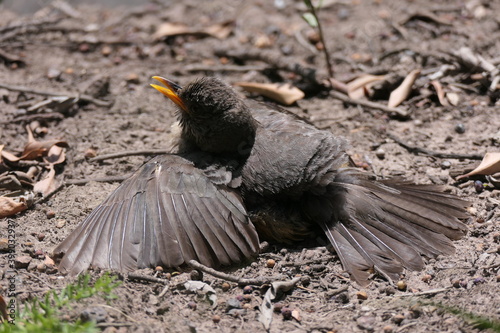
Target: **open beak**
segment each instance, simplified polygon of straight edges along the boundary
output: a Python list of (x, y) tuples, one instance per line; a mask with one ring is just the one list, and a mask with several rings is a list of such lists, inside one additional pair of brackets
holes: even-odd
[(188, 112), (188, 110), (185, 104), (182, 99), (178, 96), (177, 92), (181, 89), (181, 86), (165, 78), (158, 76), (153, 76), (152, 78), (158, 81), (164, 85), (164, 86), (153, 84), (149, 84), (154, 88), (160, 92), (171, 100), (180, 107), (183, 111)]

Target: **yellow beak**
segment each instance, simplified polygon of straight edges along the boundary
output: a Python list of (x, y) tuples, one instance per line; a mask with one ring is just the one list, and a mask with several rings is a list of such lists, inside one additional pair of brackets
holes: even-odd
[(177, 92), (181, 87), (167, 79), (159, 76), (153, 76), (152, 78), (158, 81), (164, 85), (164, 86), (153, 84), (149, 84), (154, 88), (160, 92), (171, 100), (180, 107), (183, 111), (188, 112), (188, 110), (182, 99), (178, 96)]

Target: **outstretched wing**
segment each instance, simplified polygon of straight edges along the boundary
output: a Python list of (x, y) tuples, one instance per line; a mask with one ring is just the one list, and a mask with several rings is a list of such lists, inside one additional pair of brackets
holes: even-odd
[(241, 198), (238, 192), (224, 185), (214, 184), (203, 171), (197, 168), (188, 160), (176, 155), (164, 155), (155, 158), (140, 168), (137, 172), (124, 182), (77, 227), (55, 250), (55, 254), (64, 253), (59, 270), (73, 274), (77, 274), (85, 270), (91, 265), (107, 269), (126, 271), (153, 266), (176, 267), (194, 259), (205, 265), (212, 267), (237, 263), (256, 254), (260, 245), (255, 228), (248, 218)]

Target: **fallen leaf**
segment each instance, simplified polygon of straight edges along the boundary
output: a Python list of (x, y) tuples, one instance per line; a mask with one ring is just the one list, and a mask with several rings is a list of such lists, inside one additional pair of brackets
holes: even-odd
[(289, 84), (267, 83), (260, 83), (242, 82), (234, 84), (241, 87), (245, 90), (250, 92), (254, 92), (267, 97), (285, 105), (290, 105), (297, 101), (305, 97), (305, 93), (296, 87)]
[(55, 264), (54, 260), (47, 255), (46, 255), (44, 260), (44, 264), (48, 266), (55, 266)]
[(14, 154), (4, 150), (3, 149), (3, 144), (0, 148), (0, 161), (1, 163), (2, 159), (5, 159), (11, 162), (16, 162), (20, 160), (20, 158), (14, 155)]
[(174, 23), (166, 22), (159, 25), (156, 31), (151, 37), (155, 40), (160, 40), (169, 37), (184, 35), (188, 35), (209, 36), (214, 37), (220, 39), (224, 39), (228, 37), (233, 30), (234, 22), (233, 20), (229, 20), (224, 22), (215, 24), (210, 26), (203, 29), (195, 29), (187, 25), (180, 23)]
[(55, 145), (62, 147), (68, 147), (67, 142), (62, 140), (51, 140), (47, 141), (31, 141), (26, 145), (22, 154), (19, 158), (21, 160), (33, 160), (42, 157), (47, 156), (48, 153), (51, 147)]
[(2, 316), (2, 320), (0, 322), (7, 321), (9, 320), (9, 318), (7, 310), (7, 305), (5, 300), (1, 294), (0, 296), (0, 311)]
[(213, 307), (217, 306), (217, 300), (216, 291), (209, 285), (203, 282), (199, 281), (189, 280), (184, 283), (184, 287), (188, 290), (192, 292), (194, 292), (198, 294), (205, 295)]
[(301, 320), (300, 314), (299, 310), (294, 309), (293, 311), (292, 309), (292, 315), (291, 313), (292, 318), (293, 318), (298, 322), (302, 321)]
[(296, 277), (289, 281), (278, 281), (271, 283), (270, 287), (267, 291), (259, 308), (260, 314), (258, 319), (263, 325), (266, 331), (270, 328), (273, 316), (273, 311), (274, 307), (272, 303), (284, 293), (294, 288), (296, 284), (300, 281), (300, 277)]
[(233, 30), (234, 24), (234, 20), (227, 20), (227, 21), (220, 23), (215, 24), (206, 28), (204, 31), (210, 35), (219, 39), (225, 39), (230, 35)]
[(386, 76), (384, 75), (376, 75), (364, 74), (359, 77), (355, 79), (347, 84), (348, 93), (349, 97), (353, 99), (357, 99), (361, 98), (365, 96), (365, 89), (369, 89), (379, 81), (385, 80)]
[(418, 69), (411, 71), (403, 81), (400, 86), (391, 92), (388, 103), (388, 107), (392, 107), (391, 108), (399, 106), (409, 95), (411, 91), (413, 84), (420, 74), (421, 71)]
[(460, 98), (458, 94), (453, 92), (450, 92), (446, 94), (446, 97), (450, 104), (454, 106), (457, 106), (459, 104)]
[(176, 23), (165, 22), (161, 24), (160, 24), (157, 29), (156, 31), (152, 36), (154, 40), (158, 40), (167, 37), (176, 36), (180, 35), (187, 34), (191, 31), (191, 28), (184, 24), (180, 23)]
[(43, 158), (44, 162), (48, 163), (53, 165), (63, 163), (65, 160), (65, 151), (63, 147), (57, 145), (53, 145), (49, 150), (46, 156)]
[(434, 80), (430, 82), (436, 91), (437, 96), (439, 101), (442, 106), (447, 106), (448, 104), (449, 106), (448, 101), (445, 97), (445, 93), (440, 82), (436, 80)]
[(14, 215), (18, 213), (27, 209), (28, 207), (28, 203), (24, 200), (22, 198), (18, 201), (14, 198), (2, 196), (0, 196), (0, 218), (2, 218)]
[(49, 194), (53, 192), (57, 187), (57, 184), (55, 180), (55, 170), (53, 166), (51, 164), (49, 172), (45, 178), (34, 185), (33, 190), (36, 193), (40, 193), (45, 197)]
[(500, 171), (500, 152), (496, 152), (492, 153), (486, 153), (484, 157), (479, 166), (470, 172), (463, 175), (457, 177), (457, 180), (475, 175), (492, 175)]

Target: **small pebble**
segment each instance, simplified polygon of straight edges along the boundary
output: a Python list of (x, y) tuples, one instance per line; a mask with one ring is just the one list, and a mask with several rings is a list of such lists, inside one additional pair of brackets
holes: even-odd
[(192, 301), (190, 303), (189, 301), (187, 305), (188, 307), (188, 308), (192, 310), (196, 310), (197, 308), (197, 303), (196, 303)]
[(202, 281), (203, 279), (203, 273), (201, 271), (197, 270), (192, 270), (190, 273), (190, 279), (194, 281)]
[(89, 307), (81, 312), (80, 314), (80, 318), (82, 322), (87, 322), (92, 321), (96, 323), (100, 323), (105, 321), (108, 315), (106, 310), (101, 307)]
[(482, 277), (477, 277), (473, 279), (473, 284), (475, 285), (482, 284), (486, 282), (484, 278)]
[(285, 305), (281, 302), (276, 302), (278, 303), (275, 303), (273, 308), (274, 312), (280, 313), (282, 309), (284, 306)]
[(500, 274), (496, 276), (496, 282), (500, 282)]
[(96, 150), (92, 148), (89, 148), (85, 151), (84, 156), (86, 158), (93, 158), (97, 156), (97, 152)]
[(155, 269), (156, 272), (163, 272), (163, 270), (164, 270), (162, 266), (156, 266)]
[(45, 272), (46, 268), (46, 265), (43, 263), (39, 263), (41, 264), (38, 264), (36, 268), (38, 272), (42, 273)]
[(392, 319), (395, 324), (399, 325), (405, 318), (405, 316), (401, 314), (398, 314), (394, 316), (393, 319)]
[(231, 298), (226, 301), (226, 311), (228, 311), (232, 309), (241, 309), (241, 302), (238, 300), (234, 298)]
[(402, 291), (406, 291), (407, 287), (407, 285), (405, 281), (399, 280), (401, 281), (398, 281), (396, 285), (398, 289), (398, 290)]
[(453, 283), (452, 284), (454, 288), (460, 288), (460, 280), (455, 280), (451, 282)]
[(383, 332), (384, 333), (390, 333), (394, 332), (394, 328), (390, 325), (385, 325), (387, 326), (384, 326), (382, 330)]
[(381, 148), (380, 148), (378, 149), (377, 149), (375, 153), (378, 158), (380, 159), (384, 159), (385, 157), (385, 150)]
[(366, 292), (364, 291), (358, 291), (356, 294), (357, 299), (363, 300), (367, 300), (368, 298), (368, 296)]
[(83, 53), (88, 52), (90, 49), (90, 45), (86, 43), (83, 43), (79, 45), (79, 51)]
[(221, 287), (224, 292), (227, 292), (230, 288), (231, 287), (229, 283), (225, 282), (223, 282)]
[(287, 307), (283, 307), (281, 310), (281, 314), (282, 314), (284, 320), (290, 320), (292, 317), (292, 311), (291, 309)]
[(466, 133), (465, 132), (465, 125), (461, 123), (460, 123), (455, 126), (455, 131), (460, 134)]
[(441, 168), (444, 169), (449, 169), (451, 166), (451, 162), (447, 160), (445, 160), (441, 162)]
[(424, 274), (421, 279), (423, 282), (428, 283), (432, 280), (432, 276), (429, 274)]
[(65, 226), (66, 222), (66, 220), (62, 219), (61, 219), (57, 221), (56, 226), (58, 228), (63, 228)]
[(245, 286), (243, 289), (243, 293), (245, 294), (249, 294), (252, 293), (253, 289), (252, 286)]
[(480, 180), (476, 180), (475, 182), (474, 180), (474, 187), (477, 193), (482, 193), (484, 189), (484, 185), (483, 184)]
[(467, 280), (460, 280), (460, 287), (465, 288), (463, 289), (467, 289), (468, 285), (468, 284)]
[(111, 55), (112, 49), (110, 46), (106, 45), (104, 46), (103, 47), (101, 51), (102, 55), (107, 56)]
[(212, 321), (217, 324), (218, 323), (221, 321), (221, 317), (219, 315), (215, 315), (212, 317)]
[(41, 233), (37, 235), (37, 239), (40, 241), (43, 241), (45, 238), (45, 234)]
[(32, 259), (30, 256), (20, 256), (14, 259), (14, 267), (17, 269), (27, 268), (29, 265)]
[(55, 217), (56, 215), (56, 213), (52, 210), (50, 210), (46, 212), (46, 217), (50, 219), (51, 218)]
[(364, 315), (366, 316), (362, 316), (357, 319), (356, 322), (359, 328), (369, 331), (373, 331), (374, 330), (374, 326), (376, 322), (376, 317), (372, 316)]
[(272, 268), (274, 267), (276, 263), (275, 260), (272, 259), (268, 259), (266, 263), (266, 265), (268, 268)]

